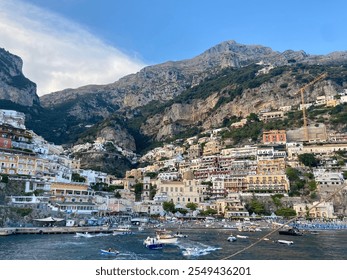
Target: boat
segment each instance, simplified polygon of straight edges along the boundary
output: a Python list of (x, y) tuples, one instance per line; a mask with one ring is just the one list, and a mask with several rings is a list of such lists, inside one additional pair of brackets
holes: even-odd
[(83, 233), (76, 233), (75, 237), (76, 236), (77, 237), (84, 237), (88, 238), (93, 237), (93, 235), (87, 232)]
[(282, 235), (300, 236), (304, 234), (296, 228), (294, 227), (292, 228), (281, 230), (279, 230), (279, 234)]
[(173, 244), (177, 243), (177, 239), (179, 239), (170, 233), (172, 232), (165, 230), (160, 230), (156, 231), (156, 237), (160, 243), (165, 244)]
[(117, 227), (118, 228), (113, 229), (113, 235), (126, 235), (133, 234), (133, 233), (130, 228), (130, 225), (121, 225)]
[(163, 248), (163, 244), (159, 242), (157, 238), (153, 237), (149, 237), (149, 236), (144, 240), (143, 244), (149, 249), (158, 250), (156, 249), (161, 249)]
[(231, 234), (227, 239), (227, 241), (232, 242), (236, 241), (238, 239), (236, 237)]
[(101, 249), (100, 252), (101, 254), (106, 255), (115, 256), (119, 254), (119, 251), (112, 249), (105, 250)]
[(144, 229), (144, 227), (140, 226), (138, 227), (138, 231), (143, 231)]
[(13, 235), (15, 234), (15, 230), (9, 229), (0, 229), (0, 236), (6, 236)]
[(281, 244), (292, 245), (294, 242), (293, 241), (283, 240), (278, 240), (277, 242)]
[(237, 238), (245, 239), (250, 238), (248, 236), (240, 235), (236, 235)]
[(183, 238), (187, 238), (188, 236), (188, 235), (181, 233), (183, 232), (178, 231), (175, 235), (174, 233), (174, 237)]

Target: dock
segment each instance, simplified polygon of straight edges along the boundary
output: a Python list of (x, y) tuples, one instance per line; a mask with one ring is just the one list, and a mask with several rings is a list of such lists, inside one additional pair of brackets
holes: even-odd
[(109, 227), (103, 226), (77, 227), (69, 227), (63, 226), (65, 227), (27, 227), (5, 228), (0, 228), (0, 236), (5, 236), (21, 234), (66, 234), (87, 233), (85, 232), (92, 233), (112, 233), (114, 229)]

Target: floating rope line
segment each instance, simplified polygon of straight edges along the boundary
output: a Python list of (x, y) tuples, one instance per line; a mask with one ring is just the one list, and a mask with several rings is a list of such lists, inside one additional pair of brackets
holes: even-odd
[[(273, 230), (255, 242), (244, 248), (238, 251), (233, 254), (223, 258), (220, 260), (226, 260), (236, 256), (245, 251), (253, 247), (257, 244), (264, 240), (266, 238), (270, 236), (277, 231), (290, 223), (303, 216), (304, 214), (305, 213), (302, 214), (297, 216), (289, 220), (288, 221), (277, 228)], [(343, 186), (335, 191), (329, 196), (326, 199), (322, 200), (311, 207), (306, 211), (306, 213), (308, 212), (309, 213), (311, 209), (315, 208), (316, 207), (322, 203), (327, 201), (329, 200), (339, 192), (343, 190), (346, 186), (347, 185), (343, 185)]]

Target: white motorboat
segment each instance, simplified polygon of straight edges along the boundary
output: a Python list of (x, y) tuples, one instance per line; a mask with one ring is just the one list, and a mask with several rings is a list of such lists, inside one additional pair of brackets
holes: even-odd
[(178, 238), (171, 234), (171, 232), (166, 230), (159, 230), (157, 231), (156, 232), (156, 237), (160, 243), (165, 244), (173, 244), (177, 243)]
[(249, 238), (249, 236), (241, 235), (236, 235), (236, 237), (241, 239), (245, 239)]
[(163, 248), (163, 244), (162, 243), (158, 241), (158, 239), (154, 237), (150, 237), (148, 236), (144, 241), (143, 243), (147, 248), (156, 250), (157, 249), (161, 249)]
[(119, 251), (112, 249), (105, 250), (101, 249), (100, 252), (100, 253), (104, 255), (115, 256), (119, 254)]
[(133, 234), (133, 233), (130, 228), (130, 225), (121, 225), (119, 226), (113, 230), (113, 235), (124, 235)]
[(0, 236), (6, 236), (15, 234), (15, 230), (13, 229), (0, 229)]
[(93, 235), (87, 232), (83, 233), (76, 233), (76, 235), (74, 236), (79, 237), (83, 237), (88, 238), (93, 237)]
[(227, 241), (232, 242), (237, 241), (237, 238), (231, 234), (227, 239)]
[(277, 242), (281, 244), (292, 245), (294, 242), (293, 241), (283, 240), (278, 240)]
[(178, 233), (177, 231), (175, 235), (174, 233), (174, 237), (183, 238), (187, 238), (188, 236), (188, 235), (181, 233), (183, 232), (178, 231)]

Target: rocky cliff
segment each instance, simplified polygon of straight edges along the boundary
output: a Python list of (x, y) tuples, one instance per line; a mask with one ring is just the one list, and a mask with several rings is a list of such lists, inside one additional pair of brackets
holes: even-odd
[(32, 82), (23, 75), (22, 70), (23, 62), (21, 58), (17, 56), (10, 53), (4, 49), (0, 48), (0, 100), (8, 100), (15, 103), (25, 106), (31, 106), (35, 104), (39, 104), (39, 98), (36, 93), (36, 84)]
[[(244, 117), (251, 113), (258, 113), (263, 110), (276, 109), (280, 106), (291, 105), (297, 106), (300, 102), (298, 91), (301, 87), (323, 72), (328, 72), (328, 77), (308, 89), (307, 102), (319, 95), (334, 95), (347, 86), (347, 52), (337, 52), (324, 56), (313, 56), (301, 51), (292, 51), (278, 52), (264, 46), (239, 44), (234, 41), (226, 41), (191, 59), (180, 61), (173, 61), (146, 67), (137, 73), (126, 76), (111, 84), (105, 85), (90, 85), (75, 89), (68, 89), (40, 97), (42, 106), (35, 116), (30, 118), (27, 127), (47, 139), (58, 144), (92, 142), (98, 137), (103, 137), (123, 149), (140, 152), (152, 141), (161, 141), (175, 137), (179, 137), (212, 128), (221, 126), (235, 116)], [(106, 170), (96, 160), (104, 161), (107, 153), (97, 155), (90, 152), (83, 154), (83, 167), (89, 168), (93, 165), (101, 170)], [(2, 68), (13, 69), (1, 72), (12, 73), (4, 76), (8, 78), (7, 87), (11, 84), (10, 77), (21, 73), (15, 70), (21, 69), (21, 60), (17, 59), (10, 68), (11, 63), (1, 62)], [(18, 85), (16, 90), (21, 90)], [(32, 103), (36, 102), (34, 97)]]

